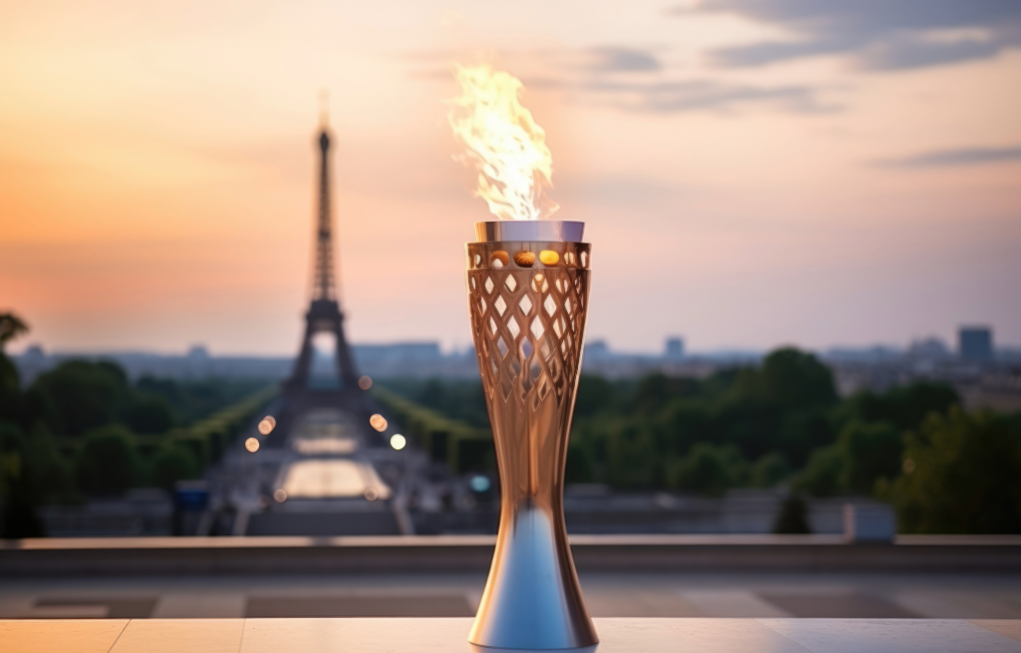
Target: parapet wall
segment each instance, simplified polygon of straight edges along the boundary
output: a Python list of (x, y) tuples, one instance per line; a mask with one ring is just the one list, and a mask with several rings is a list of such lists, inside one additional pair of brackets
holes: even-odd
[[(318, 538), (299, 537), (141, 538), (116, 538), (8, 540), (0, 544), (0, 576), (26, 576), (316, 573), (387, 573), (486, 572), (491, 561), (494, 538), (489, 536), (397, 536)], [(892, 544), (847, 544), (841, 536), (799, 535), (732, 536), (656, 535), (572, 536), (571, 542), (576, 562), (581, 573), (605, 571), (776, 571), (1021, 572), (1021, 536), (901, 536)]]

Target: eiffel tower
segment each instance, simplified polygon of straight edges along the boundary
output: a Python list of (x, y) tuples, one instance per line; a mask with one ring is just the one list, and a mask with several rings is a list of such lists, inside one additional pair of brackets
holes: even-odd
[(324, 118), (318, 140), (320, 155), (317, 229), (316, 234), (316, 253), (311, 304), (306, 316), (306, 326), (300, 352), (291, 376), (285, 383), (285, 391), (289, 394), (307, 394), (313, 392), (309, 384), (314, 353), (313, 338), (320, 333), (334, 334), (336, 344), (335, 353), (336, 371), (341, 393), (348, 394), (357, 389), (358, 377), (343, 328), (344, 316), (340, 305), (334, 267), (334, 254), (332, 238), (332, 218), (330, 196), (329, 153), (331, 142), (326, 122)]

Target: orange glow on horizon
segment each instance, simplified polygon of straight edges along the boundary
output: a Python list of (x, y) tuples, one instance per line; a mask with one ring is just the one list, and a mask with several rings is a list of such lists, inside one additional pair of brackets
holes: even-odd
[[(455, 162), (446, 98), (465, 95), (447, 63), (478, 61), (478, 52), (515, 76), (492, 88), (483, 76), (471, 91), (524, 120), (524, 138), (556, 153), (556, 217), (584, 221), (600, 263), (588, 332), (622, 351), (659, 351), (665, 334), (683, 334), (694, 350), (748, 346), (901, 343), (929, 334), (950, 340), (959, 321), (989, 322), (1003, 343), (1021, 343), (1021, 324), (1012, 283), (1021, 273), (1021, 159), (962, 165), (896, 165), (927, 152), (1020, 148), (1021, 50), (1011, 45), (991, 57), (895, 71), (862, 70), (839, 52), (752, 68), (714, 64), (717, 50), (792, 38), (785, 28), (732, 15), (679, 17), (656, 8), (611, 0), (582, 21), (569, 6), (544, 6), (542, 22), (511, 5), (465, 5), (455, 27), (442, 22), (446, 8), (430, 2), (362, 7), (355, 22), (340, 5), (212, 5), (192, 0), (161, 6), (103, 0), (86, 3), (57, 0), (6, 6), (0, 33), (0, 311), (13, 310), (32, 328), (7, 349), (16, 354), (35, 343), (52, 352), (152, 351), (178, 354), (201, 342), (214, 354), (294, 356), (309, 292), (316, 183), (315, 130), (320, 89), (332, 90), (334, 208), (339, 285), (352, 343), (433, 340), (462, 349), (470, 343), (460, 276), (470, 225), (492, 214), (464, 190), (477, 188), (479, 155), (468, 170)], [(541, 188), (554, 169), (544, 155), (535, 159)], [(495, 198), (503, 210), (527, 196)]]

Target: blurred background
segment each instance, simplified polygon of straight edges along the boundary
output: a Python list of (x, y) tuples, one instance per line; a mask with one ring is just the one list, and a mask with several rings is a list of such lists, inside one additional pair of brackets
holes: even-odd
[[(1021, 612), (1021, 168), (1021, 7), (1009, 0), (868, 2), (736, 0), (647, 3), (409, 3), (378, 6), (209, 2), (150, 7), (124, 2), (0, 4), (0, 537), (0, 569), (12, 579), (0, 589), (0, 617), (470, 616), (479, 600), (499, 510), (499, 480), (465, 307), (463, 246), (488, 208), (471, 194), (474, 174), (458, 164), (446, 114), (457, 91), (451, 65), (488, 63), (523, 80), (522, 101), (547, 133), (559, 219), (584, 221), (595, 259), (587, 342), (566, 474), (565, 512), (594, 616), (807, 616), (1019, 618)], [(330, 304), (345, 317), (339, 350), (350, 354), (358, 388), (343, 376), (336, 333), (306, 334), (306, 311)], [(313, 282), (324, 251), (333, 256), (336, 293), (320, 297)], [(331, 239), (317, 239), (316, 219), (332, 218)]]

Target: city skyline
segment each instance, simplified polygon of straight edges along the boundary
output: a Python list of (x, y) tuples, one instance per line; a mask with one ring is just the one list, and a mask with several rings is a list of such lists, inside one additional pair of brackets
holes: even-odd
[[(938, 3), (941, 11), (861, 11), (821, 2), (815, 15), (801, 15), (780, 2), (715, 1), (698, 3), (622, 3), (584, 14), (578, 8), (409, 3), (403, 10), (187, 3), (149, 10), (119, 2), (5, 7), (0, 27), (1, 77), (6, 96), (0, 119), (0, 307), (15, 311), (34, 328), (11, 351), (39, 342), (48, 350), (182, 350), (199, 341), (218, 354), (294, 354), (309, 293), (318, 93), (331, 90), (340, 286), (352, 342), (434, 340), (463, 349), (469, 342), (463, 283), (463, 248), (475, 222), (491, 218), (483, 202), (470, 196), (471, 175), (451, 159), (457, 148), (442, 117), (457, 88), (448, 65), (492, 58), (524, 81), (526, 102), (547, 133), (555, 167), (550, 197), (562, 206), (557, 218), (586, 220), (596, 267), (588, 338), (605, 339), (620, 351), (659, 351), (667, 334), (682, 334), (691, 351), (905, 344), (934, 334), (951, 344), (961, 324), (989, 324), (1000, 346), (1021, 343), (1017, 282), (1021, 275), (1021, 126), (1017, 26), (1021, 11)], [(838, 43), (828, 26), (849, 35)]]

